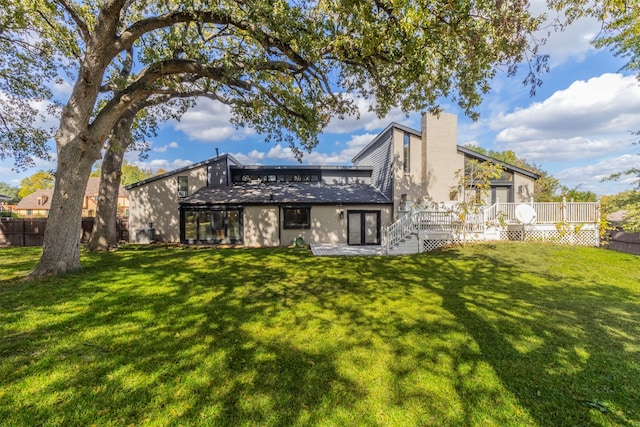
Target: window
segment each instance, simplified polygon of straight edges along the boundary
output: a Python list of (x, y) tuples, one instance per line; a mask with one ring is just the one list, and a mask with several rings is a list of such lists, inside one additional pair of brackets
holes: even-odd
[(186, 176), (178, 176), (177, 178), (178, 190), (178, 197), (185, 197), (187, 196), (188, 186), (188, 177)]
[(298, 208), (283, 208), (284, 223), (283, 226), (286, 229), (310, 229), (310, 207), (300, 207)]
[(403, 167), (404, 173), (409, 173), (410, 171), (410, 137), (409, 133), (405, 132), (404, 134), (403, 147)]

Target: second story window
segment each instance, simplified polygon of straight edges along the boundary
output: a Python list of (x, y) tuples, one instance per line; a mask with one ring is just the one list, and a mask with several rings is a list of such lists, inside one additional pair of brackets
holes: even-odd
[(410, 137), (409, 133), (405, 132), (404, 134), (403, 145), (403, 169), (404, 173), (409, 173), (410, 171)]
[(179, 176), (177, 177), (178, 197), (183, 198), (181, 197), (186, 197), (188, 192), (188, 177), (186, 176)]

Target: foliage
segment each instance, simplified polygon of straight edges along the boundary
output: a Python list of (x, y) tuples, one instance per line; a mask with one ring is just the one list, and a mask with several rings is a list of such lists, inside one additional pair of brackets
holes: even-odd
[(114, 253), (83, 254), (84, 271), (36, 282), (18, 282), (36, 263), (40, 248), (0, 249), (0, 355), (0, 417), (5, 425), (268, 425), (443, 425), (632, 426), (640, 423), (640, 407), (636, 404), (640, 381), (637, 350), (640, 345), (640, 258), (600, 249), (513, 242), (475, 245), (416, 256), (390, 257), (313, 257), (299, 250), (225, 250), (170, 247), (126, 247)]
[[(129, 162), (125, 160), (122, 166), (122, 170), (121, 185), (126, 186), (133, 183), (146, 179), (153, 176), (153, 172), (150, 170), (142, 168), (135, 164)], [(92, 177), (100, 177), (101, 171), (101, 163), (97, 161), (91, 174)]]
[(464, 146), (469, 149), (485, 155), (499, 161), (527, 170), (540, 175), (535, 184), (534, 192), (536, 201), (541, 202), (556, 202), (561, 201), (565, 196), (567, 200), (572, 200), (578, 202), (597, 201), (597, 195), (593, 192), (579, 190), (579, 186), (574, 188), (570, 188), (561, 184), (559, 180), (551, 175), (536, 164), (517, 157), (516, 153), (511, 150), (498, 151), (490, 150), (470, 144)]
[(565, 197), (567, 201), (580, 202), (595, 202), (599, 200), (597, 194), (591, 191), (579, 190), (579, 186), (573, 188), (569, 188), (563, 185), (561, 196)]
[(52, 189), (54, 185), (55, 177), (53, 173), (46, 171), (41, 170), (28, 177), (21, 180), (20, 189), (18, 195), (21, 198), (23, 198), (30, 194), (34, 193), (35, 191), (43, 189)]
[[(492, 77), (503, 67), (512, 74), (528, 53), (533, 65), (527, 80), (535, 87), (539, 83), (538, 74), (544, 70), (546, 58), (536, 56), (536, 41), (528, 38), (541, 21), (529, 15), (526, 2), (516, 1), (502, 7), (480, 3), (475, 6), (426, 1), (400, 3), (359, 1), (279, 2), (273, 3), (223, 1), (216, 6), (197, 3), (159, 3), (113, 1), (104, 4), (80, 1), (44, 1), (26, 5), (10, 0), (3, 0), (5, 7), (4, 33), (12, 42), (26, 33), (38, 38), (40, 43), (16, 57), (38, 72), (47, 71), (43, 78), (33, 80), (31, 84), (36, 90), (42, 88), (57, 65), (64, 64), (70, 73), (79, 73), (95, 66), (85, 61), (96, 59), (101, 63), (91, 79), (98, 79), (103, 101), (93, 115), (95, 121), (147, 96), (194, 91), (230, 105), (236, 125), (252, 125), (260, 132), (290, 143), (296, 149), (314, 147), (318, 133), (332, 116), (354, 113), (354, 99), (339, 93), (361, 94), (375, 100), (374, 109), (381, 115), (397, 104), (406, 112), (434, 108), (441, 96), (453, 99), (472, 116)], [(107, 31), (116, 36), (112, 45), (93, 37), (106, 35), (98, 31)], [(58, 62), (38, 63), (42, 56), (59, 58)], [(6, 59), (13, 50), (0, 52)]]
[(581, 17), (594, 17), (602, 23), (602, 30), (592, 42), (596, 48), (609, 47), (616, 55), (627, 59), (625, 70), (635, 71), (640, 78), (640, 19), (640, 4), (636, 1), (614, 0), (601, 0), (597, 1), (585, 0), (548, 0), (548, 5), (556, 10), (563, 11), (567, 19), (563, 24), (570, 23)]
[(624, 220), (619, 224), (628, 232), (633, 232), (640, 231), (640, 191), (636, 190), (630, 190), (615, 195), (603, 196), (601, 200), (602, 211), (604, 216), (611, 213), (619, 211), (627, 211)]
[(49, 87), (56, 78), (55, 48), (52, 42), (46, 38), (39, 37), (33, 30), (31, 19), (33, 11), (30, 6), (23, 2), (7, 0), (0, 0), (0, 64), (0, 159), (13, 157), (17, 168), (34, 166), (34, 158), (49, 159), (46, 142), (52, 135), (52, 130), (40, 125), (46, 122), (45, 113), (55, 113), (55, 104), (44, 102), (52, 96)]
[(20, 200), (20, 196), (18, 196), (20, 189), (19, 187), (15, 187), (3, 182), (0, 182), (0, 194), (6, 196), (10, 198), (10, 202), (17, 202)]

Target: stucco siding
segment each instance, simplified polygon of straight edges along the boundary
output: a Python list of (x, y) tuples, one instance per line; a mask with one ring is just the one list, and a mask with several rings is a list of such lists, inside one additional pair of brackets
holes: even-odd
[[(422, 200), (426, 194), (426, 188), (423, 175), (423, 145), (420, 137), (412, 133), (406, 133), (405, 131), (395, 128), (393, 135), (393, 139), (394, 189), (393, 193), (394, 211), (397, 212), (404, 196), (409, 202), (414, 202)], [(409, 134), (409, 170), (405, 173), (404, 162), (404, 146), (405, 134)]]
[(249, 206), (244, 208), (243, 220), (244, 226), (244, 245), (248, 247), (270, 247), (279, 246), (278, 224), (279, 222), (279, 206)]
[(137, 230), (148, 228), (149, 223), (153, 223), (156, 239), (163, 242), (180, 242), (179, 200), (177, 192), (178, 188), (177, 176), (188, 176), (188, 194), (192, 194), (201, 188), (206, 186), (207, 180), (207, 168), (204, 164), (202, 167), (182, 172), (129, 189), (130, 202), (129, 235), (132, 242), (136, 242)]
[(534, 194), (534, 188), (535, 182), (532, 178), (524, 176), (518, 173), (514, 173), (514, 201), (517, 203), (522, 203), (529, 202)]
[[(363, 210), (380, 211), (380, 219), (382, 227), (389, 225), (391, 222), (391, 207), (388, 205), (345, 205), (341, 206), (311, 206), (311, 229), (281, 229), (281, 235), (282, 239), (281, 246), (289, 246), (297, 237), (302, 237), (306, 243), (347, 243), (347, 210)], [(340, 218), (340, 211), (344, 212), (343, 219)]]

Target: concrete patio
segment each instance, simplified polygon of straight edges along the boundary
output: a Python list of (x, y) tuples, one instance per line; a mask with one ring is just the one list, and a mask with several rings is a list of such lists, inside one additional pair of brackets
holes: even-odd
[(312, 253), (316, 256), (362, 256), (383, 255), (382, 250), (380, 245), (360, 246), (356, 246), (344, 244), (311, 244), (310, 246)]

